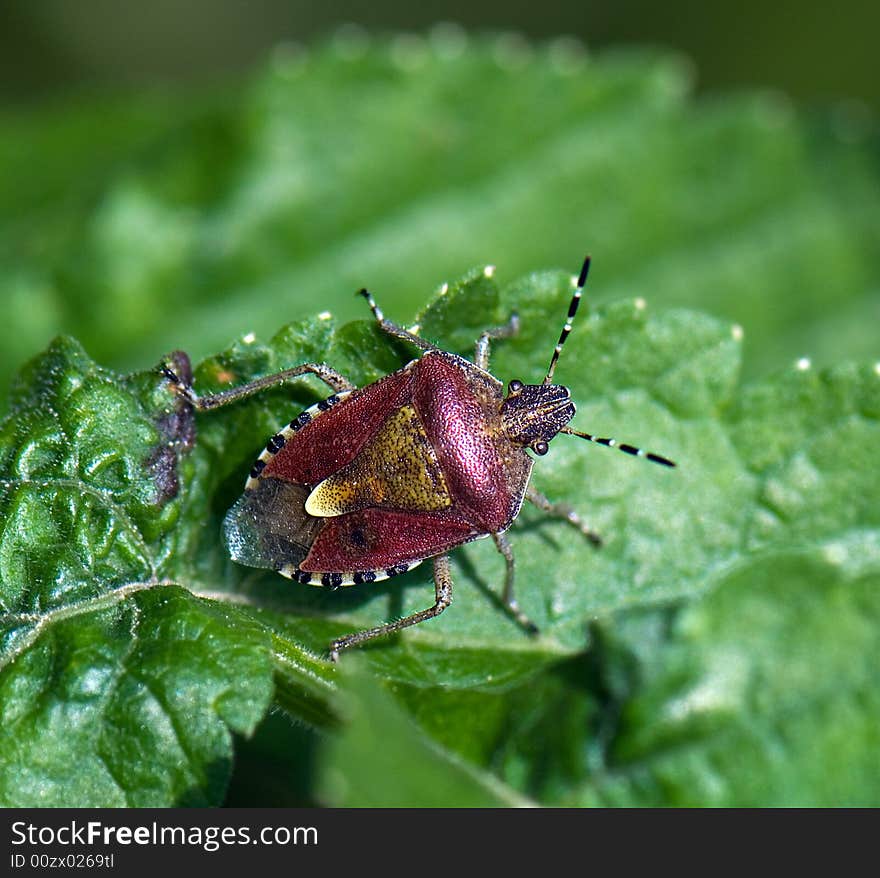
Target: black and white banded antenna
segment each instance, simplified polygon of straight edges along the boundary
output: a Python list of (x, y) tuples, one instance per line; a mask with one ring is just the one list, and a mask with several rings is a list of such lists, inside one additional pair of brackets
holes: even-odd
[(598, 437), (584, 432), (577, 431), (567, 427), (562, 427), (559, 432), (585, 439), (591, 442), (619, 450), (630, 455), (643, 458), (654, 463), (669, 467), (676, 467), (676, 463), (665, 457), (629, 444), (620, 442), (613, 438)]
[[(543, 386), (551, 383), (562, 349), (571, 331), (574, 318), (577, 312), (586, 282), (591, 262), (591, 256), (586, 256), (570, 304), (565, 324), (553, 353), (546, 377), (543, 381)], [(617, 440), (613, 438), (600, 437), (584, 432), (574, 430), (566, 426), (561, 428), (559, 432), (581, 438), (594, 443), (619, 450), (630, 455), (643, 458), (651, 462), (668, 467), (676, 467), (673, 461), (663, 456)]]
[(588, 255), (585, 259), (570, 303), (566, 321), (553, 353), (547, 374), (542, 384), (546, 386), (550, 384), (563, 347), (571, 331), (574, 318), (577, 312), (586, 282), (592, 258)]

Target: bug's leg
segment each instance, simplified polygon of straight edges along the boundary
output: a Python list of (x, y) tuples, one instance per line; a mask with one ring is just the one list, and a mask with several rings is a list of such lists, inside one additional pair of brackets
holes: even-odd
[(536, 634), (540, 631), (537, 626), (520, 608), (514, 594), (515, 574), (515, 563), (512, 548), (506, 537), (500, 533), (493, 533), (492, 537), (498, 550), (506, 560), (506, 574), (504, 588), (502, 594), (502, 600), (505, 607), (517, 623), (530, 634)]
[(484, 371), (489, 371), (489, 352), (491, 339), (509, 338), (518, 335), (520, 324), (518, 315), (513, 313), (508, 323), (504, 326), (487, 329), (481, 333), (476, 343), (474, 362), (476, 366)]
[(600, 535), (593, 531), (573, 508), (563, 503), (554, 503), (542, 494), (530, 487), (526, 491), (525, 498), (530, 502), (551, 516), (562, 519), (577, 529), (594, 545), (598, 547), (602, 545), (602, 539)]
[(381, 329), (385, 332), (393, 336), (409, 342), (426, 351), (435, 351), (440, 349), (402, 327), (386, 319), (370, 293), (365, 289), (360, 289), (357, 294), (364, 296), (367, 301), (375, 319)]
[(329, 646), (330, 659), (334, 662), (338, 660), (340, 651), (372, 639), (384, 636), (435, 617), (444, 611), (452, 602), (452, 583), (448, 555), (439, 555), (434, 560), (435, 602), (432, 606), (404, 618), (362, 631), (346, 635), (335, 640)]
[(357, 387), (346, 378), (328, 366), (322, 364), (308, 363), (257, 379), (241, 386), (203, 396), (198, 396), (187, 379), (178, 375), (167, 362), (159, 367), (160, 372), (174, 385), (178, 393), (198, 410), (214, 409), (246, 398), (258, 392), (304, 374), (314, 374), (335, 391), (339, 392), (353, 390)]

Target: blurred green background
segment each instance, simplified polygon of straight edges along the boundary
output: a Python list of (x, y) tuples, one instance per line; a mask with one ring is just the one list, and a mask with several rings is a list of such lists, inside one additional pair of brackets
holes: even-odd
[(324, 4), (278, 0), (243, 2), (193, 0), (185, 4), (164, 0), (148, 4), (100, 0), (72, 3), (61, 0), (5, 0), (3, 13), (7, 23), (0, 34), (0, 88), (4, 97), (18, 102), (84, 85), (96, 87), (201, 81), (248, 69), (280, 40), (307, 41), (343, 23), (354, 22), (377, 29), (423, 29), (438, 21), (455, 21), (470, 29), (510, 29), (538, 39), (571, 33), (597, 47), (625, 43), (659, 44), (683, 51), (695, 61), (701, 87), (710, 90), (755, 86), (778, 88), (799, 99), (824, 101), (859, 97), (877, 108), (880, 103), (880, 79), (877, 75), (876, 37), (880, 24), (878, 4), (849, 0), (830, 5), (784, 0), (770, 4), (756, 1), (700, 3), (695, 0), (672, 0), (662, 3), (638, 0), (529, 3), (494, 0), (474, 2), (339, 2)]

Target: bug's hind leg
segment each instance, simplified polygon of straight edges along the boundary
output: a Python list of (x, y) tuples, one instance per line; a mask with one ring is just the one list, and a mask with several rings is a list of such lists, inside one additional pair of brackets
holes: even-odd
[(402, 327), (386, 319), (370, 293), (367, 289), (362, 289), (357, 292), (366, 299), (377, 323), (384, 332), (395, 337), (409, 342), (423, 350), (428, 351), (440, 350), (437, 347)]
[(329, 646), (330, 661), (337, 661), (341, 651), (369, 640), (387, 635), (435, 617), (444, 611), (452, 602), (452, 583), (448, 555), (439, 555), (434, 560), (435, 601), (434, 605), (404, 618), (365, 630), (346, 635), (335, 640)]
[(159, 366), (159, 370), (174, 386), (177, 392), (198, 410), (206, 410), (218, 408), (248, 397), (263, 390), (304, 374), (314, 374), (336, 392), (356, 390), (356, 385), (325, 364), (308, 363), (257, 379), (241, 386), (202, 396), (196, 395), (191, 383), (191, 375), (179, 375), (167, 361)]
[(500, 533), (493, 533), (492, 537), (498, 550), (506, 560), (506, 572), (505, 583), (502, 595), (502, 601), (506, 609), (518, 624), (531, 634), (537, 634), (539, 630), (537, 626), (520, 608), (514, 594), (515, 574), (515, 563), (512, 548), (506, 537)]
[(525, 498), (550, 516), (562, 519), (581, 532), (593, 545), (598, 547), (602, 545), (602, 539), (600, 535), (593, 531), (573, 508), (563, 503), (554, 503), (542, 494), (530, 487), (526, 491)]
[(476, 366), (484, 371), (489, 371), (490, 340), (495, 339), (515, 337), (518, 333), (520, 326), (519, 316), (515, 312), (510, 318), (509, 322), (504, 326), (491, 328), (483, 331), (476, 342), (474, 362)]

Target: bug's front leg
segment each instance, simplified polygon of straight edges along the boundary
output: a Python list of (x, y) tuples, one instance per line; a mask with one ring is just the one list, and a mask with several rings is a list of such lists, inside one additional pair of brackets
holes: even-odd
[(262, 377), (241, 386), (202, 396), (197, 395), (192, 386), (192, 374), (181, 374), (172, 367), (178, 363), (169, 357), (169, 361), (160, 365), (159, 370), (163, 376), (171, 382), (180, 396), (187, 400), (196, 409), (202, 411), (221, 407), (248, 397), (263, 390), (304, 374), (314, 374), (336, 392), (356, 390), (356, 385), (325, 364), (307, 363), (270, 375)]
[(425, 351), (438, 351), (437, 347), (404, 328), (387, 319), (375, 301), (371, 293), (366, 289), (362, 289), (357, 292), (366, 299), (377, 324), (381, 330), (394, 337), (407, 341)]
[(435, 557), (434, 565), (435, 601), (434, 605), (404, 618), (365, 630), (346, 635), (335, 640), (329, 646), (330, 661), (337, 662), (341, 651), (369, 640), (387, 635), (438, 616), (449, 606), (452, 600), (452, 582), (448, 554)]
[(526, 490), (525, 499), (549, 515), (563, 520), (581, 532), (594, 546), (598, 547), (602, 546), (602, 539), (600, 535), (592, 530), (574, 509), (565, 503), (555, 503), (539, 492), (530, 487)]
[(498, 550), (506, 560), (506, 572), (505, 583), (502, 595), (502, 600), (505, 607), (518, 624), (531, 634), (536, 634), (540, 631), (537, 626), (520, 608), (514, 592), (515, 580), (515, 563), (512, 548), (505, 535), (493, 532), (492, 537)]

